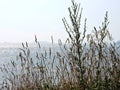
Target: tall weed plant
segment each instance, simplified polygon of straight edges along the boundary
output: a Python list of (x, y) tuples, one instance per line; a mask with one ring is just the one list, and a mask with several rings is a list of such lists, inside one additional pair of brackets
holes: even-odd
[(112, 41), (112, 37), (107, 28), (109, 23), (108, 18), (108, 13), (106, 12), (104, 20), (102, 23), (101, 27), (97, 28), (98, 27), (94, 27), (92, 33), (88, 34), (85, 32), (87, 31), (86, 27), (86, 23), (87, 19), (85, 19), (84, 26), (83, 30), (81, 27), (82, 8), (80, 8), (80, 4), (79, 4), (72, 0), (72, 6), (68, 8), (71, 23), (69, 25), (65, 18), (62, 19), (65, 29), (68, 34), (68, 38), (67, 38), (65, 43), (63, 45), (61, 40), (58, 41), (59, 49), (55, 50), (53, 41), (53, 37), (52, 40), (52, 46), (48, 49), (50, 50), (44, 50), (44, 52), (41, 51), (41, 46), (37, 39), (36, 35), (35, 38), (35, 42), (38, 47), (37, 52), (36, 50), (35, 56), (36, 60), (33, 60), (29, 46), (27, 42), (24, 44), (22, 43), (23, 48), (21, 48), (21, 52), (19, 53), (19, 57), (17, 61), (12, 61), (9, 63), (2, 66), (1, 65), (1, 70), (4, 74), (4, 79), (1, 85), (1, 89), (0, 90), (119, 90), (120, 88), (120, 50), (118, 45)]

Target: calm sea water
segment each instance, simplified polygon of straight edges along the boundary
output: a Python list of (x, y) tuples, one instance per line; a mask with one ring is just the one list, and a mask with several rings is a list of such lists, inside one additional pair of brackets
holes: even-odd
[[(22, 43), (0, 43), (0, 65), (3, 64), (7, 63), (11, 60), (15, 60), (16, 58), (16, 57), (20, 54), (18, 53), (22, 51), (20, 49), (24, 48), (22, 47)], [(38, 46), (35, 44), (32, 43), (28, 44), (28, 45), (30, 49), (32, 57), (35, 53), (36, 55), (36, 51), (38, 51), (37, 48), (38, 50)], [(41, 45), (41, 52), (45, 53), (43, 52), (46, 50), (47, 52), (52, 45), (48, 43), (43, 43), (39, 45)]]
[[(0, 66), (3, 66), (1, 65), (6, 64), (10, 62), (10, 60), (15, 60), (17, 56), (20, 51), (19, 47), (20, 48), (21, 47), (20, 44), (16, 44), (6, 43), (0, 43)], [(1, 83), (3, 79), (2, 76), (4, 75), (0, 70), (0, 83)]]
[[(19, 52), (21, 52), (20, 48), (22, 48), (22, 43), (0, 43), (0, 66), (3, 66), (1, 65), (6, 64), (10, 62), (10, 60), (16, 60), (19, 54)], [(51, 46), (53, 45), (49, 43), (42, 43), (44, 44), (40, 44), (42, 49), (40, 51), (41, 53), (45, 53), (45, 49), (48, 53), (49, 52), (49, 48), (52, 48), (53, 52), (57, 52), (58, 50), (58, 53), (60, 49), (58, 45)], [(35, 44), (28, 44), (31, 52), (31, 56), (34, 60), (36, 56), (36, 52), (38, 52), (38, 50), (39, 50), (37, 45)], [(1, 73), (1, 72), (0, 70), (0, 83), (2, 80), (2, 76), (5, 74)], [(119, 49), (118, 51), (120, 51)]]
[[(22, 43), (0, 43), (0, 66), (3, 66), (1, 65), (6, 64), (10, 62), (11, 60), (16, 61), (18, 59), (19, 53), (23, 50), (20, 50), (24, 47), (22, 47)], [(53, 48), (51, 49), (54, 50), (53, 52), (58, 50), (58, 45), (51, 46), (53, 45), (49, 43), (43, 43), (39, 45), (41, 45), (41, 49), (39, 49), (37, 45), (34, 43), (35, 44), (31, 43), (29, 44), (28, 45), (30, 49), (30, 53), (33, 60), (34, 59), (35, 61), (36, 57), (36, 52), (45, 53), (45, 49), (47, 53), (48, 51), (49, 53), (49, 48)], [(0, 84), (3, 79), (2, 76), (4, 76), (4, 75), (0, 70)]]

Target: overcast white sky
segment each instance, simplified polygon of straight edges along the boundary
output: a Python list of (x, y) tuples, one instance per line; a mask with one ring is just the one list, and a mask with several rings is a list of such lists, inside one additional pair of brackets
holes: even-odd
[[(34, 37), (36, 34), (40, 42), (41, 41), (48, 41), (52, 40), (50, 38), (52, 34), (53, 36), (55, 41), (57, 41), (60, 37), (60, 39), (65, 40), (65, 38), (67, 35), (65, 31), (64, 26), (61, 19), (66, 16), (68, 20), (68, 9), (67, 9), (71, 4), (71, 0), (0, 0), (0, 42), (23, 42), (27, 41), (30, 42), (34, 41)], [(109, 29), (113, 36), (116, 41), (120, 39), (120, 0), (75, 0), (80, 2), (82, 7), (83, 7), (83, 21), (85, 17), (86, 19), (87, 17), (87, 28), (89, 33), (92, 29), (94, 25), (95, 26), (99, 27), (101, 25), (101, 21), (102, 23), (106, 11), (108, 11), (109, 21), (110, 21), (109, 28)]]

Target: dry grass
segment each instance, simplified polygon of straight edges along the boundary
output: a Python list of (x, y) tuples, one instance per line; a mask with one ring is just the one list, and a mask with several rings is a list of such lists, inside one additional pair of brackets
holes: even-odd
[(1, 71), (6, 75), (4, 79), (3, 83), (1, 87), (1, 90), (6, 90), (4, 89), (11, 90), (119, 90), (120, 86), (120, 50), (118, 46), (113, 42), (111, 41), (112, 39), (107, 27), (109, 23), (107, 13), (106, 14), (104, 20), (101, 27), (98, 29), (94, 26), (94, 31), (90, 34), (86, 34), (86, 18), (85, 21), (84, 28), (82, 33), (80, 26), (81, 17), (82, 9), (79, 7), (81, 6), (73, 1), (72, 2), (72, 7), (68, 8), (70, 16), (71, 24), (71, 25), (68, 24), (65, 18), (62, 19), (65, 27), (68, 34), (68, 38), (64, 45), (59, 39), (59, 49), (58, 51), (54, 51), (54, 44), (52, 39), (52, 41), (53, 47), (49, 47), (49, 51), (43, 50), (45, 51), (41, 53), (41, 47), (39, 42), (38, 42), (36, 36), (35, 39), (35, 43), (36, 43), (38, 47), (38, 51), (36, 53), (36, 61), (33, 60), (33, 57), (31, 57), (30, 50), (28, 46), (28, 43), (22, 44), (23, 46), (20, 53), (19, 52), (19, 57), (17, 62), (13, 61), (10, 63), (1, 67)]

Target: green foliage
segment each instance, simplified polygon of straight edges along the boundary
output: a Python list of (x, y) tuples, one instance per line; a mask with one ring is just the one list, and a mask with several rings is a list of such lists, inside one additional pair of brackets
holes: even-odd
[(1, 90), (7, 89), (8, 90), (119, 90), (120, 86), (120, 57), (119, 46), (117, 46), (113, 41), (112, 43), (112, 38), (107, 28), (109, 23), (108, 20), (108, 15), (107, 11), (104, 20), (101, 27), (98, 28), (94, 27), (94, 31), (90, 34), (86, 34), (86, 23), (87, 19), (85, 19), (84, 27), (82, 31), (81, 26), (82, 9), (81, 9), (79, 4), (78, 4), (74, 1), (72, 1), (72, 6), (68, 8), (71, 22), (71, 26), (64, 17), (62, 20), (64, 25), (67, 33), (68, 33), (68, 37), (65, 43), (66, 44), (62, 44), (61, 40), (59, 40), (59, 49), (61, 50), (55, 50), (54, 48), (53, 37), (51, 37), (52, 41), (52, 48), (51, 46), (47, 52), (45, 49), (43, 53), (41, 53), (41, 46), (36, 37), (35, 35), (35, 43), (37, 44), (38, 48), (36, 52), (36, 56), (35, 56), (37, 61), (33, 60), (30, 49), (29, 48), (28, 43), (22, 44), (23, 47), (20, 52), (19, 55), (18, 61), (12, 61), (8, 64), (1, 67), (1, 71), (6, 75), (4, 79), (3, 83), (1, 87)]

